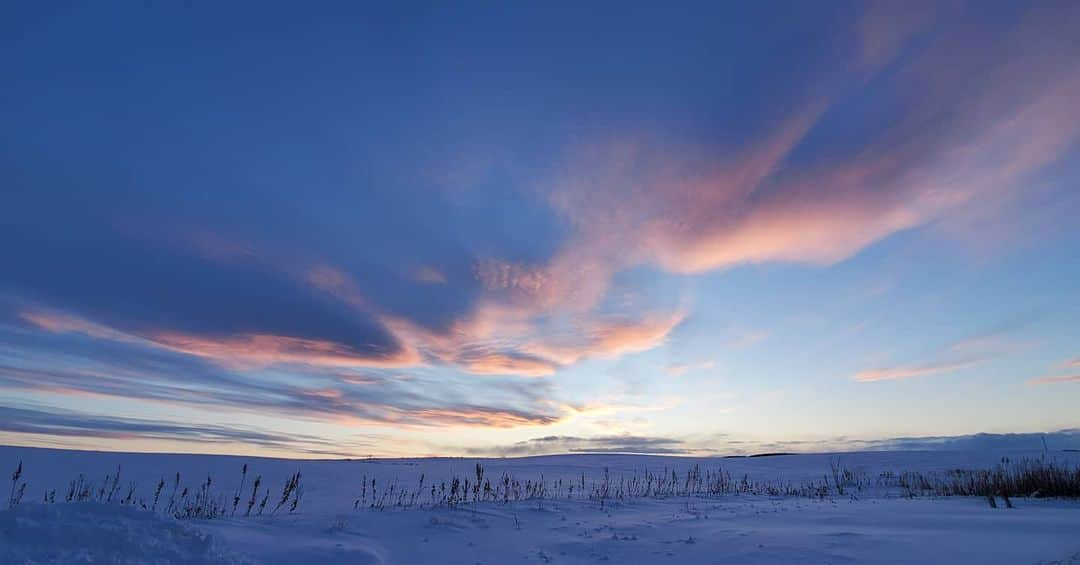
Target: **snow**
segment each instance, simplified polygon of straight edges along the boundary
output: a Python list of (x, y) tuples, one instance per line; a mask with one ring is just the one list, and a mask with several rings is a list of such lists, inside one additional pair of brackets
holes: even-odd
[[(695, 464), (761, 480), (820, 481), (838, 457), (846, 467), (874, 476), (883, 471), (944, 471), (957, 468), (986, 468), (1007, 457), (1040, 456), (1036, 453), (966, 452), (894, 452), (779, 456), (760, 458), (714, 459), (619, 455), (582, 455), (503, 459), (432, 459), (353, 461), (305, 461), (193, 455), (126, 454), (0, 447), (0, 470), (6, 474), (22, 461), (28, 490), (22, 505), (0, 512), (0, 563), (452, 563), (456, 564), (549, 563), (1073, 563), (1080, 564), (1080, 501), (1013, 498), (1015, 508), (991, 508), (985, 499), (918, 497), (911, 499), (872, 487), (853, 495), (820, 498), (747, 495), (609, 501), (603, 506), (588, 499), (469, 503), (456, 508), (354, 509), (365, 476), (382, 484), (397, 479), (400, 485), (417, 484), (422, 473), (428, 485), (456, 476), (470, 477), (479, 461), (489, 477), (511, 472), (515, 477), (593, 481), (608, 472), (613, 478), (672, 468), (681, 473)], [(169, 480), (179, 470), (184, 484), (196, 486), (212, 474), (215, 489), (232, 499), (244, 463), (249, 466), (247, 485), (260, 473), (276, 497), (286, 478), (299, 469), (305, 490), (297, 512), (247, 517), (231, 516), (210, 520), (179, 520), (115, 503), (61, 503), (70, 481), (81, 473), (99, 484), (120, 465), (122, 490), (133, 481), (142, 497), (150, 496), (160, 477)], [(1080, 464), (1080, 453), (1058, 453), (1052, 457)], [(57, 504), (41, 504), (44, 493), (56, 488)]]
[(215, 547), (212, 536), (188, 524), (166, 519), (129, 507), (91, 503), (66, 504), (22, 504), (15, 509), (0, 512), (0, 563), (191, 563), (237, 563), (236, 559)]

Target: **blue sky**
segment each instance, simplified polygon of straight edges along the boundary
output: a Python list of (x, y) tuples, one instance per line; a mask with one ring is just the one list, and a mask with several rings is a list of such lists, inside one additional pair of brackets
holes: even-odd
[(7, 76), (0, 98), (0, 179), (5, 201), (0, 227), (0, 442), (25, 445), (312, 456), (512, 454), (591, 448), (694, 454), (881, 446), (891, 438), (1049, 432), (1079, 428), (1080, 393), (1080, 229), (1080, 109), (1080, 9), (1072, 2), (587, 4), (545, 3), (228, 4), (8, 5), (1, 12), (0, 54)]

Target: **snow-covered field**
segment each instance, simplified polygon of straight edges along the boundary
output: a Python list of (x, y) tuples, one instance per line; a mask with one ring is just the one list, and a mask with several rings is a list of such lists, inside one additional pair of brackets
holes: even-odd
[[(23, 501), (13, 509), (0, 511), (0, 563), (459, 563), (464, 564), (551, 563), (1080, 563), (1080, 501), (1013, 498), (1014, 508), (991, 508), (986, 498), (915, 496), (880, 486), (882, 473), (945, 473), (955, 468), (988, 468), (1007, 458), (1040, 457), (1040, 453), (964, 452), (890, 452), (710, 459), (619, 455), (582, 455), (505, 459), (439, 459), (347, 461), (300, 461), (239, 457), (106, 453), (0, 447), (0, 469), (6, 478), (22, 462)], [(589, 496), (599, 484), (619, 485), (651, 475), (684, 477), (694, 467), (761, 484), (824, 484), (837, 463), (866, 482), (822, 497), (739, 494), (608, 499), (603, 503)], [(469, 502), (431, 508), (430, 502), (444, 497), (443, 482), (475, 476), (478, 461), (493, 484), (510, 475), (524, 487), (543, 478), (546, 499), (499, 502)], [(177, 471), (193, 494), (212, 476), (211, 490), (227, 515), (211, 519), (178, 520), (163, 515)], [(91, 499), (117, 484), (112, 502), (63, 502), (79, 474), (92, 484)], [(300, 470), (303, 491), (295, 513), (287, 504), (270, 516), (287, 478)], [(256, 475), (272, 490), (263, 516), (243, 516)], [(231, 511), (244, 463), (249, 469), (236, 514)], [(156, 514), (140, 509), (151, 505), (155, 486), (166, 480)], [(1049, 457), (1073, 465), (1080, 463), (1079, 453), (1056, 453)], [(411, 508), (398, 508), (395, 502), (415, 496), (420, 500)], [(41, 503), (54, 488), (56, 504)], [(570, 485), (586, 485), (584, 492), (569, 493)], [(105, 482), (120, 466), (120, 481)], [(376, 481), (378, 495), (371, 497), (370, 481)], [(396, 494), (383, 496), (391, 483)], [(7, 499), (10, 482), (0, 492)], [(384, 509), (370, 509), (373, 499)]]

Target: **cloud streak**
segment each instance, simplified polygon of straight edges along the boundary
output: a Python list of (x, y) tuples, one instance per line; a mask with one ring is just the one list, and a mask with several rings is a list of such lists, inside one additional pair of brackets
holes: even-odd
[(1080, 448), (1080, 430), (1065, 429), (1051, 432), (1013, 433), (982, 433), (948, 436), (915, 436), (862, 439), (847, 437), (805, 440), (748, 440), (727, 434), (712, 434), (707, 436), (683, 437), (618, 435), (582, 437), (574, 436), (543, 436), (506, 445), (471, 448), (467, 450), (468, 455), (485, 456), (515, 457), (580, 453), (622, 453), (652, 455), (756, 455), (766, 453), (810, 453), (882, 451), (1042, 451), (1045, 446), (1054, 451)]
[(703, 369), (708, 369), (712, 368), (716, 365), (712, 360), (695, 363), (679, 363), (671, 364), (665, 367), (665, 371), (669, 376), (678, 377), (688, 372)]
[(350, 455), (339, 442), (332, 442), (316, 436), (274, 432), (231, 426), (221, 426), (204, 424), (192, 425), (157, 419), (152, 421), (142, 419), (98, 416), (81, 412), (54, 409), (44, 410), (30, 407), (0, 406), (0, 432), (16, 434), (30, 434), (60, 437), (103, 439), (144, 439), (217, 444), (246, 444), (292, 452), (344, 457)]
[(916, 378), (954, 372), (973, 367), (979, 364), (982, 360), (963, 361), (913, 366), (902, 366), (872, 369), (862, 371), (856, 374), (855, 380), (861, 382), (870, 382)]
[(679, 455), (692, 453), (682, 440), (660, 437), (622, 435), (610, 436), (579, 437), (573, 436), (545, 436), (522, 441), (506, 446), (469, 449), (468, 454), (477, 455), (512, 457), (552, 454), (577, 453), (618, 453), (668, 455)]
[(1028, 381), (1028, 384), (1034, 386), (1073, 383), (1080, 383), (1080, 375), (1069, 375), (1067, 376), (1052, 376), (1035, 378)]
[[(579, 408), (553, 399), (551, 387), (545, 382), (491, 377), (480, 392), (471, 389), (468, 376), (439, 378), (399, 374), (395, 371), (332, 367), (313, 367), (268, 369), (225, 365), (142, 342), (108, 341), (102, 343), (80, 336), (46, 334), (44, 341), (35, 335), (0, 332), (8, 346), (0, 348), (0, 389), (63, 397), (94, 397), (151, 401), (172, 408), (216, 410), (334, 423), (347, 426), (402, 427), (460, 426), (503, 427), (551, 425), (577, 415)], [(9, 350), (19, 351), (18, 357), (11, 358)]]
[(853, 379), (860, 382), (870, 382), (916, 378), (956, 372), (975, 367), (994, 359), (1014, 352), (1021, 347), (1022, 343), (1006, 340), (1007, 336), (1029, 326), (1038, 316), (1038, 312), (1032, 312), (1022, 315), (1014, 316), (987, 330), (966, 338), (958, 340), (942, 348), (936, 356), (937, 360), (927, 363), (874, 368), (858, 372)]
[(318, 366), (341, 367), (379, 367), (383, 368), (406, 367), (418, 365), (421, 359), (416, 352), (405, 347), (388, 354), (371, 347), (366, 353), (336, 342), (273, 335), (245, 334), (216, 338), (167, 332), (152, 334), (149, 340), (170, 350), (214, 360), (227, 366), (258, 367), (280, 364), (299, 363)]

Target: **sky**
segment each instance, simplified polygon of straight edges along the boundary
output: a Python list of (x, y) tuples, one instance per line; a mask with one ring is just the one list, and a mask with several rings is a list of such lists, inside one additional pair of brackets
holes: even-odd
[(973, 445), (985, 440), (1036, 442), (1046, 432), (1058, 446), (1080, 447), (1080, 33), (1078, 2), (828, 2), (392, 2), (6, 3), (0, 10), (0, 191), (0, 444), (50, 447), (317, 457), (522, 455), (586, 451), (696, 454)]

